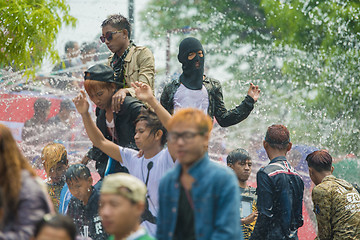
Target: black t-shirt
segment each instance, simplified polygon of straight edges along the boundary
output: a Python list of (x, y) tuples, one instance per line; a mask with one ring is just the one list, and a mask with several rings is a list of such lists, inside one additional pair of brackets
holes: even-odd
[(191, 197), (190, 192), (186, 192), (186, 191), (180, 183), (181, 188), (180, 189), (180, 193), (178, 205), (178, 212), (176, 224), (174, 237), (173, 240), (182, 240), (180, 239), (195, 240), (196, 238), (195, 231), (194, 212), (193, 205)]

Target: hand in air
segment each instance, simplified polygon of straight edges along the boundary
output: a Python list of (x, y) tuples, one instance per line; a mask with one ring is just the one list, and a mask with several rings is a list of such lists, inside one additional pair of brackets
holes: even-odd
[(255, 103), (257, 101), (260, 95), (260, 91), (261, 91), (258, 85), (254, 85), (253, 83), (250, 83), (250, 88), (249, 86), (248, 92), (247, 94), (254, 99)]
[(153, 96), (152, 90), (149, 85), (146, 84), (142, 82), (138, 82), (132, 83), (132, 87), (134, 88), (136, 96), (138, 99), (144, 102), (148, 102)]
[(118, 113), (119, 112), (124, 101), (128, 91), (125, 89), (119, 89), (112, 97), (112, 110), (116, 113)]
[(87, 100), (85, 92), (82, 90), (81, 90), (77, 97), (74, 98), (73, 101), (77, 110), (80, 114), (84, 114), (84, 113), (88, 112), (89, 106), (89, 104)]

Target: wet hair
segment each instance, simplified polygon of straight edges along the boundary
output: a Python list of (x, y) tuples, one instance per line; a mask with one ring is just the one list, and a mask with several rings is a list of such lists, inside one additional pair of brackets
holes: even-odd
[(58, 214), (55, 215), (47, 214), (35, 225), (34, 236), (35, 237), (37, 237), (43, 228), (48, 226), (54, 228), (58, 229), (62, 229), (66, 231), (71, 240), (75, 240), (77, 232), (76, 227), (73, 221), (70, 217)]
[(331, 171), (332, 163), (332, 158), (330, 154), (325, 150), (319, 150), (313, 152), (308, 155), (307, 154), (306, 160), (308, 164), (308, 167), (310, 167), (314, 169), (318, 172), (329, 171)]
[(163, 133), (161, 140), (161, 144), (163, 147), (166, 143), (167, 139), (167, 131), (165, 127), (164, 127), (156, 114), (157, 113), (155, 113), (149, 109), (142, 108), (140, 113), (134, 123), (135, 125), (139, 122), (141, 121), (145, 121), (146, 122), (146, 126), (151, 129), (150, 134), (154, 134), (154, 136), (157, 132), (157, 131), (161, 130)]
[(99, 81), (95, 80), (88, 80), (88, 79), (84, 81), (84, 85), (85, 89), (89, 96), (96, 93), (95, 92), (95, 91), (101, 89), (106, 89), (110, 90), (113, 88), (118, 89), (118, 87), (116, 83), (108, 82)]
[(111, 15), (106, 19), (102, 22), (101, 26), (102, 28), (108, 25), (110, 25), (118, 30), (126, 29), (128, 33), (128, 37), (130, 40), (131, 34), (131, 25), (127, 18), (120, 14), (113, 14), (115, 15)]
[(210, 133), (212, 129), (212, 121), (210, 117), (201, 110), (193, 108), (185, 108), (177, 111), (169, 121), (168, 123), (168, 127), (169, 131), (177, 124), (182, 123), (195, 123), (197, 126), (198, 130), (201, 135), (210, 134)]
[(67, 166), (68, 165), (67, 152), (63, 144), (53, 142), (48, 144), (43, 148), (41, 155), (41, 159), (44, 166), (45, 170), (49, 177), (50, 171), (50, 169), (56, 165), (58, 163), (62, 163)]
[(68, 50), (68, 49), (73, 48), (74, 48), (77, 43), (78, 42), (73, 41), (69, 41), (67, 42), (66, 43), (64, 49), (67, 54)]
[(89, 169), (86, 165), (82, 164), (73, 164), (75, 165), (71, 165), (67, 170), (65, 174), (66, 179), (67, 183), (69, 181), (73, 181), (73, 180), (77, 181), (81, 179), (86, 180), (90, 177), (91, 177), (91, 174)]
[(52, 103), (48, 100), (44, 98), (38, 98), (34, 103), (34, 114), (37, 115), (42, 114), (47, 110), (50, 108), (51, 104)]
[(227, 164), (234, 164), (239, 161), (242, 162), (246, 161), (247, 160), (251, 160), (251, 158), (249, 154), (245, 149), (239, 148), (230, 152), (227, 157)]
[(273, 125), (269, 127), (268, 127), (265, 138), (265, 140), (272, 148), (280, 150), (284, 150), (287, 149), (288, 145), (290, 142), (290, 135), (288, 129), (283, 125)]

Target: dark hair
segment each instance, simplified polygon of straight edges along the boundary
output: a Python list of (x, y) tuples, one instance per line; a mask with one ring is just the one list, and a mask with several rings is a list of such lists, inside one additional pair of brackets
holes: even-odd
[(265, 141), (273, 148), (280, 150), (285, 150), (290, 142), (290, 135), (288, 129), (283, 125), (273, 125), (269, 127), (268, 127), (265, 138)]
[(142, 108), (140, 113), (134, 123), (135, 125), (140, 121), (146, 121), (146, 126), (150, 128), (151, 129), (150, 134), (154, 134), (155, 135), (158, 130), (161, 130), (163, 133), (161, 140), (161, 144), (163, 147), (166, 143), (167, 137), (167, 131), (165, 127), (164, 127), (156, 114), (157, 113), (155, 113), (149, 109)]
[(35, 115), (40, 114), (44, 112), (48, 109), (50, 108), (51, 104), (52, 103), (48, 100), (44, 98), (39, 98), (35, 101), (34, 106), (34, 113), (37, 114)]
[(91, 175), (89, 168), (86, 165), (82, 164), (73, 164), (75, 165), (71, 165), (67, 170), (65, 174), (66, 180), (67, 181), (69, 181), (83, 179), (87, 180)]
[(120, 14), (113, 14), (115, 15), (110, 15), (107, 19), (102, 22), (101, 26), (102, 28), (106, 26), (106, 25), (110, 25), (118, 30), (125, 29), (126, 29), (128, 33), (128, 37), (130, 40), (131, 34), (131, 25), (127, 18)]
[(73, 48), (76, 46), (74, 45), (78, 43), (74, 41), (68, 41), (67, 43), (66, 41), (65, 48), (64, 49), (67, 54), (68, 49)]
[(65, 229), (67, 233), (69, 237), (70, 235), (71, 240), (75, 240), (76, 238), (76, 234), (77, 232), (76, 227), (73, 221), (70, 217), (58, 214), (55, 215), (47, 214), (35, 225), (34, 237), (37, 237), (43, 228), (47, 226), (59, 229)]
[(242, 161), (251, 160), (251, 158), (249, 154), (245, 149), (239, 148), (230, 152), (227, 157), (227, 164), (234, 164), (239, 161)]
[(317, 172), (330, 171), (331, 171), (332, 163), (332, 158), (330, 154), (325, 150), (320, 150), (312, 152), (308, 156), (307, 154), (306, 160), (308, 164), (308, 167), (314, 168)]

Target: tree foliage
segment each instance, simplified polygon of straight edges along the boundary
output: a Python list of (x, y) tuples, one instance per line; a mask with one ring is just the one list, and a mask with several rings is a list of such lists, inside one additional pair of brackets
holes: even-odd
[[(356, 0), (256, 0), (194, 0), (180, 1), (152, 0), (148, 8), (143, 12), (144, 22), (150, 35), (157, 39), (164, 36), (167, 30), (188, 26), (202, 29), (199, 35), (209, 55), (216, 60), (214, 65), (227, 64), (227, 71), (233, 74), (233, 79), (222, 84), (226, 92), (231, 95), (230, 102), (237, 102), (239, 87), (245, 82), (262, 79), (259, 83), (264, 92), (260, 100), (262, 107), (257, 116), (256, 121), (270, 123), (281, 121), (296, 132), (294, 139), (331, 148), (339, 151), (360, 153), (360, 122), (356, 121), (360, 116), (359, 106), (360, 98), (359, 50), (360, 46), (360, 2)], [(222, 61), (231, 57), (232, 61)]]
[(54, 47), (55, 40), (58, 33), (63, 24), (75, 26), (76, 19), (69, 14), (69, 7), (64, 0), (4, 0), (0, 2), (0, 41), (1, 45), (0, 54), (0, 61), (4, 67), (9, 66), (19, 70), (24, 70), (31, 69), (34, 71), (36, 66), (40, 65), (45, 57), (48, 56), (54, 61), (59, 58), (58, 54)]

